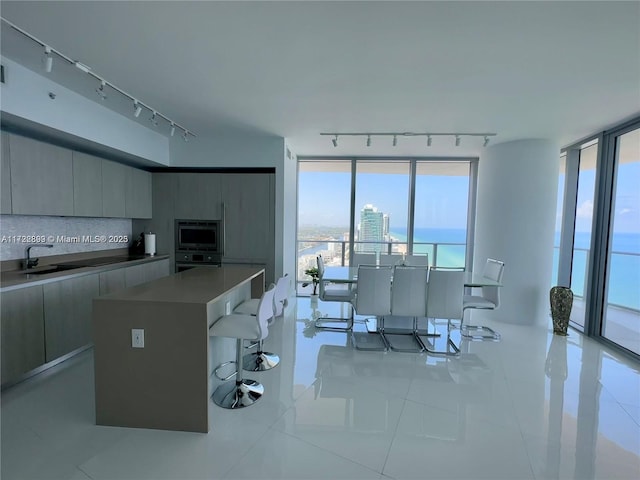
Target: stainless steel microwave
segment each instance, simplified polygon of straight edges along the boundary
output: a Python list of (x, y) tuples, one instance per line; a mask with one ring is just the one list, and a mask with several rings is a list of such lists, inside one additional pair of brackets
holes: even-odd
[(175, 241), (176, 251), (193, 251), (215, 253), (220, 255), (224, 255), (224, 226), (222, 220), (175, 220)]

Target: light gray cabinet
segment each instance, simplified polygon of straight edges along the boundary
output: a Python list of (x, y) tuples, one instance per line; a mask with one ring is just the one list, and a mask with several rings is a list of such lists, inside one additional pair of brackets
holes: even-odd
[(73, 159), (73, 182), (74, 216), (101, 217), (103, 214), (103, 197), (102, 190), (103, 186), (102, 177), (102, 166), (103, 160), (94, 156), (74, 151), (72, 155)]
[(126, 180), (125, 215), (128, 218), (152, 218), (152, 177), (151, 173), (135, 168), (128, 168)]
[(99, 273), (99, 291), (100, 295), (105, 295), (125, 288), (125, 268), (121, 268), (117, 269)]
[(222, 214), (221, 177), (219, 174), (196, 173), (178, 173), (176, 182), (175, 205), (175, 218), (182, 219), (216, 220), (221, 218)]
[(130, 167), (114, 162), (103, 160), (102, 163), (102, 216), (107, 217), (120, 217), (122, 218), (126, 216), (126, 201), (127, 177)]
[(170, 274), (170, 264), (169, 259), (163, 259), (163, 260), (131, 266), (124, 269), (125, 279), (125, 286), (130, 287), (157, 279), (166, 276)]
[(12, 214), (11, 195), (10, 157), (9, 134), (2, 131), (0, 141), (1, 145), (0, 168), (0, 179), (1, 183), (0, 188), (0, 213), (5, 214)]
[(224, 259), (225, 263), (241, 263), (266, 264), (266, 278), (273, 279), (275, 241), (274, 206), (274, 195), (273, 174), (257, 174), (224, 174), (224, 180), (222, 184), (222, 193), (225, 210), (225, 234)]
[(12, 214), (55, 215), (61, 215), (66, 216), (73, 215), (73, 188), (72, 151), (57, 146), (16, 135), (9, 134), (12, 207)]
[(46, 284), (43, 286), (46, 363), (92, 342), (92, 300), (99, 295), (99, 273)]
[(17, 380), (20, 376), (45, 363), (43, 309), (43, 290), (41, 285), (9, 291), (2, 294), (0, 313), (2, 342), (1, 357), (1, 383), (6, 384)]

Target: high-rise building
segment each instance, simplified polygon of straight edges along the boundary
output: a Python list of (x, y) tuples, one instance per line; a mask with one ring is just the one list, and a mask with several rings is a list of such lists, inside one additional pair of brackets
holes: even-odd
[(386, 216), (387, 230), (388, 232), (388, 217), (371, 204), (367, 204), (362, 208), (360, 216), (359, 233), (358, 242), (373, 242), (371, 243), (359, 243), (356, 250), (360, 252), (381, 252), (384, 239), (385, 225), (385, 216)]

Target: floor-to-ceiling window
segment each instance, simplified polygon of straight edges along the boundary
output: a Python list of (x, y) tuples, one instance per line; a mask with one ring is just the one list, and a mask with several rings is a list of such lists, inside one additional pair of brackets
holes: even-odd
[(308, 293), (310, 289), (301, 285), (309, 279), (303, 272), (315, 264), (317, 254), (322, 254), (327, 265), (348, 265), (352, 252), (407, 253), (428, 254), (431, 265), (464, 267), (469, 261), (466, 245), (473, 230), (468, 224), (475, 216), (470, 196), (475, 187), (474, 167), (478, 159), (419, 159), (413, 158), (391, 159), (354, 158), (342, 159), (299, 158), (298, 177), (298, 249), (297, 276), (299, 293)]
[(614, 144), (615, 152), (614, 175), (610, 221), (610, 230), (607, 255), (606, 292), (601, 331), (603, 336), (635, 353), (640, 355), (640, 127), (615, 137)]
[(406, 235), (408, 219), (410, 169), (410, 162), (406, 160), (393, 160), (389, 161), (364, 160), (356, 162), (355, 207), (355, 225), (354, 252), (368, 252), (388, 254), (393, 253), (406, 253)]
[(633, 355), (640, 355), (640, 187), (640, 119), (636, 119), (594, 136), (591, 140), (568, 147), (564, 150), (564, 165), (560, 173), (562, 206), (557, 209), (562, 212), (559, 246), (556, 273), (557, 284), (570, 286), (575, 295), (570, 324), (587, 334), (611, 343)]
[(581, 146), (578, 151), (579, 164), (573, 248), (573, 258), (571, 272), (571, 281), (570, 285), (575, 297), (575, 307), (571, 319), (578, 327), (583, 329), (585, 324), (585, 307), (588, 291), (585, 287), (588, 273), (592, 233), (596, 170), (596, 166), (598, 154), (598, 141)]
[[(316, 265), (316, 255), (321, 254), (328, 264), (343, 264), (349, 241), (350, 229), (350, 210), (352, 185), (351, 160), (322, 160), (324, 161), (300, 162), (298, 166), (298, 226), (297, 243), (298, 247), (297, 270), (297, 278), (302, 281), (306, 279), (305, 270)], [(307, 289), (311, 293), (311, 286)]]
[(415, 207), (412, 246), (414, 253), (428, 253), (431, 264), (446, 267), (465, 267), (465, 262), (468, 219), (468, 212), (470, 177), (470, 162), (428, 162), (418, 161), (416, 165), (415, 196)]

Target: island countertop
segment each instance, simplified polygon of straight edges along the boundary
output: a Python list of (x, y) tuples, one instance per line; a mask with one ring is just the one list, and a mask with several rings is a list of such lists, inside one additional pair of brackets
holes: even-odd
[[(259, 298), (264, 291), (264, 269), (245, 266), (225, 266), (221, 267), (200, 267), (181, 272), (93, 299), (94, 378), (95, 384), (96, 424), (103, 425), (201, 432), (209, 432), (210, 396), (218, 380), (213, 374), (213, 366), (227, 359), (227, 339), (209, 336), (209, 327), (228, 311), (250, 298)], [(134, 329), (142, 336), (142, 345), (133, 345)]]
[(216, 300), (231, 290), (243, 284), (251, 282), (255, 278), (263, 274), (264, 268), (237, 266), (226, 266), (222, 268), (203, 267), (195, 268), (171, 275), (160, 279), (106, 295), (98, 298), (112, 300), (147, 302), (205, 304)]

